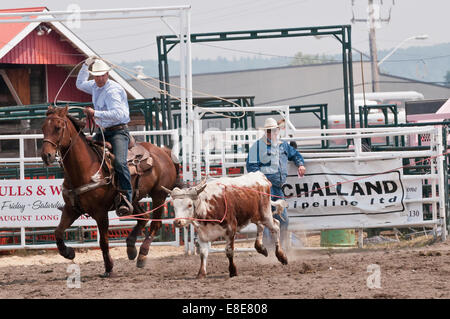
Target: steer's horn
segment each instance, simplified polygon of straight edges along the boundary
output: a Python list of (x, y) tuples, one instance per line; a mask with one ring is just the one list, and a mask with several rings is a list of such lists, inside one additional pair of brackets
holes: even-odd
[(165, 187), (161, 185), (161, 189), (165, 191), (166, 193), (171, 194), (172, 191)]
[(197, 195), (203, 191), (207, 185), (206, 183), (207, 179), (205, 178), (196, 186), (195, 187), (195, 188)]

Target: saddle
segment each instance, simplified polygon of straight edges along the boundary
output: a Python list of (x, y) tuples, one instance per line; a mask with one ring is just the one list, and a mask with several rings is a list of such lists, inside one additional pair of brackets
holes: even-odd
[[(140, 144), (136, 144), (134, 138), (132, 137), (128, 146), (127, 162), (132, 181), (134, 178), (133, 197), (133, 206), (136, 199), (139, 198), (139, 186), (140, 176), (142, 175), (153, 167), (153, 159), (147, 149)], [(112, 176), (111, 182), (118, 191), (110, 210), (117, 209), (122, 201), (126, 196), (124, 191), (120, 189), (114, 172), (114, 155), (112, 152), (112, 146), (109, 142), (97, 141), (91, 140), (91, 145), (101, 159), (103, 156), (103, 150), (105, 150), (105, 164), (106, 168), (109, 172), (109, 176)], [(116, 211), (119, 216), (120, 214)]]
[[(112, 152), (112, 145), (108, 142), (96, 141), (89, 137), (86, 137), (87, 143), (97, 155), (100, 160), (104, 163), (103, 169), (106, 174), (106, 178), (101, 178), (96, 174), (91, 177), (92, 182), (73, 189), (73, 187), (69, 179), (65, 178), (63, 186), (63, 194), (67, 196), (73, 209), (81, 214), (85, 214), (80, 203), (79, 195), (102, 186), (110, 184), (114, 185), (118, 192), (110, 209), (118, 208), (122, 200), (125, 196), (123, 190), (119, 189), (114, 168), (114, 156)], [(128, 147), (127, 162), (130, 172), (131, 178), (135, 177), (135, 185), (133, 191), (133, 208), (134, 206), (134, 200), (138, 197), (140, 176), (153, 167), (153, 159), (147, 149), (141, 145), (136, 143), (134, 138), (130, 135), (130, 141)]]
[[(145, 147), (140, 144), (136, 143), (133, 137), (131, 137), (128, 147), (127, 162), (130, 173), (131, 176), (136, 175), (141, 175), (153, 167), (153, 159), (148, 151)], [(107, 155), (110, 160), (111, 166), (114, 160), (114, 156), (112, 152), (112, 145), (108, 142), (103, 143), (102, 141), (93, 141), (93, 143), (101, 147), (106, 147)]]
[(127, 161), (128, 167), (130, 171), (130, 175), (142, 175), (146, 171), (153, 167), (153, 159), (147, 149), (140, 144), (136, 144), (136, 145), (129, 149), (128, 148)]

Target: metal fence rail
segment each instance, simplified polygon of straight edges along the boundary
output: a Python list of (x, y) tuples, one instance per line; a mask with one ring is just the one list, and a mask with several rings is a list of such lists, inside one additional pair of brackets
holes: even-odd
[[(446, 168), (445, 164), (447, 157), (445, 153), (443, 133), (441, 127), (425, 126), (421, 127), (396, 128), (388, 127), (378, 128), (311, 130), (301, 130), (293, 129), (289, 132), (297, 136), (281, 138), (286, 141), (292, 141), (299, 142), (313, 140), (324, 140), (349, 139), (353, 141), (351, 148), (336, 150), (325, 149), (314, 151), (301, 152), (307, 164), (317, 162), (327, 165), (344, 161), (367, 162), (385, 159), (403, 159), (401, 169), (403, 174), (402, 181), (419, 181), (423, 186), (423, 197), (415, 199), (404, 199), (405, 204), (421, 203), (424, 208), (424, 219), (420, 221), (392, 224), (376, 223), (365, 225), (364, 229), (378, 228), (409, 227), (432, 227), (445, 241), (447, 234), (447, 198)], [(253, 144), (258, 137), (258, 131), (244, 131), (216, 132), (206, 132), (208, 142), (215, 135), (222, 137), (220, 147), (215, 149), (208, 143), (204, 153), (206, 174), (214, 175), (212, 168), (213, 164), (220, 166), (224, 177), (228, 168), (233, 167), (245, 168), (247, 154), (246, 150)], [(380, 151), (374, 151), (363, 149), (361, 140), (366, 138), (391, 137), (399, 137), (414, 135), (430, 134), (431, 138), (429, 146), (412, 146), (401, 151), (384, 149)], [(319, 228), (305, 228), (291, 220), (289, 224), (289, 231), (307, 231), (355, 228), (354, 225), (338, 225)], [(241, 231), (245, 233), (254, 233), (257, 229), (251, 225)], [(385, 170), (396, 169), (398, 167), (390, 167)], [(422, 160), (429, 158), (429, 162), (422, 162)], [(362, 228), (357, 227), (362, 234)]]
[[(46, 179), (63, 178), (63, 171), (57, 166), (51, 167), (44, 167), (40, 158), (36, 157), (26, 157), (24, 154), (24, 140), (29, 139), (34, 139), (38, 140), (43, 138), (43, 134), (20, 134), (18, 135), (0, 135), (0, 140), (8, 140), (15, 139), (19, 141), (19, 157), (11, 158), (0, 158), (0, 162), (3, 166), (0, 170), (0, 180), (19, 180), (24, 181), (28, 179)], [(8, 223), (2, 222), (5, 228), (0, 230), (0, 250), (33, 249), (39, 249), (56, 248), (56, 243), (47, 243), (33, 244), (34, 238), (50, 233), (48, 227), (55, 227), (44, 223), (40, 227), (45, 228), (40, 230), (34, 225), (28, 224), (24, 221), (20, 228), (12, 227)], [(85, 222), (83, 226), (71, 228), (68, 232), (75, 232), (79, 231), (82, 235), (78, 241), (68, 241), (72, 247), (99, 247), (99, 237), (86, 241), (84, 234), (88, 232), (97, 232), (95, 220), (91, 220), (91, 222)], [(160, 130), (158, 131), (138, 131), (130, 132), (131, 135), (158, 138), (166, 138), (170, 140), (174, 154), (179, 154), (180, 150), (179, 145), (179, 136), (177, 130)], [(178, 230), (174, 229), (172, 220), (163, 221), (163, 227), (172, 225), (173, 235), (165, 235), (161, 237), (172, 237), (168, 240), (156, 241), (152, 244), (159, 245), (163, 245), (180, 246), (180, 234)], [(122, 220), (120, 221), (110, 221), (111, 230), (124, 229), (130, 229), (136, 224), (136, 220)], [(126, 246), (124, 239), (110, 241), (110, 247)], [(141, 203), (151, 204), (151, 198), (144, 198)], [(4, 240), (14, 238), (17, 243), (10, 244), (11, 240)], [(170, 209), (167, 213), (167, 218), (173, 213)], [(110, 218), (115, 216), (114, 212), (110, 212)], [(28, 243), (31, 239), (32, 243)]]

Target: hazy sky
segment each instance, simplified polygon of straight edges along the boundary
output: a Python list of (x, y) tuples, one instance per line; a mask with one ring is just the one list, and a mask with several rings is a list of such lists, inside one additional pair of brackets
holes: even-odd
[[(46, 6), (51, 10), (66, 10), (69, 4), (78, 4), (82, 9), (126, 8), (180, 5), (190, 4), (192, 9), (191, 33), (205, 32), (317, 26), (351, 24), (352, 12), (356, 18), (362, 19), (367, 18), (367, 0), (227, 0), (223, 1), (209, 0), (83, 0), (75, 1), (53, 0), (42, 1), (28, 0), (14, 0), (9, 6), (2, 0), (1, 9), (37, 6)], [(394, 0), (383, 0), (381, 11), (382, 18), (387, 18), (391, 9), (391, 18), (389, 23), (383, 23), (377, 31), (377, 46), (379, 50), (392, 48), (405, 39), (416, 35), (427, 34), (430, 39), (408, 41), (403, 47), (419, 45), (430, 45), (450, 42), (450, 20), (448, 16), (450, 9), (450, 0)], [(142, 59), (156, 58), (156, 50), (155, 39), (156, 35), (171, 34), (171, 30), (158, 19), (136, 20), (101, 21), (92, 22), (82, 21), (81, 28), (73, 31), (98, 53), (113, 61), (134, 61)], [(193, 43), (192, 52), (194, 58), (215, 58), (219, 56), (229, 58), (236, 58), (258, 54), (265, 57), (276, 56), (292, 56), (298, 51), (314, 54), (335, 54), (341, 51), (339, 42), (333, 38), (318, 39), (302, 37), (266, 40), (220, 42), (211, 43), (219, 48)], [(354, 48), (368, 53), (368, 28), (365, 22), (352, 23), (352, 43)], [(170, 24), (177, 28), (178, 24), (176, 19), (167, 19)], [(178, 59), (178, 49), (169, 57)]]

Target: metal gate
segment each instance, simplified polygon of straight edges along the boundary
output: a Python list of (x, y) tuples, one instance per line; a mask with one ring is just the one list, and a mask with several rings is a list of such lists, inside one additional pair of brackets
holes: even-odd
[[(398, 171), (404, 191), (401, 204), (404, 208), (402, 213), (404, 218), (398, 217), (396, 222), (381, 219), (360, 221), (346, 222), (345, 218), (338, 219), (332, 216), (322, 219), (299, 214), (297, 207), (291, 207), (288, 211), (290, 217), (289, 230), (294, 231), (307, 231), (331, 229), (344, 229), (353, 228), (361, 231), (370, 228), (432, 227), (437, 235), (445, 241), (447, 234), (447, 213), (446, 209), (447, 195), (445, 159), (447, 154), (444, 144), (442, 128), (433, 126), (411, 127), (403, 128), (395, 127), (344, 129), (316, 129), (300, 130), (295, 128), (287, 117), (287, 130), (284, 134), (284, 141), (295, 141), (299, 146), (306, 163), (307, 170), (313, 166), (335, 166), (341, 163), (351, 163), (364, 165), (369, 167), (374, 163), (384, 161), (385, 165), (379, 172), (372, 172), (371, 175), (378, 175), (383, 172)], [(249, 147), (262, 135), (262, 131), (219, 131), (208, 131), (204, 133), (204, 142), (203, 147), (197, 147), (197, 153), (202, 153), (206, 175), (215, 176), (234, 175), (229, 172), (239, 175), (245, 172), (245, 162)], [(400, 150), (379, 150), (367, 148), (364, 141), (382, 138), (400, 138), (413, 141), (416, 136), (430, 135), (430, 143), (426, 146), (416, 147), (410, 146)], [(320, 149), (323, 141), (339, 141), (343, 141), (342, 147), (333, 149)], [(255, 232), (256, 228), (251, 225), (242, 232)], [(406, 190), (411, 190), (417, 187), (415, 195), (407, 194)], [(362, 216), (371, 214), (362, 212)], [(292, 175), (296, 170), (292, 167)], [(313, 147), (310, 151), (306, 146)], [(318, 222), (311, 222), (314, 218)]]

